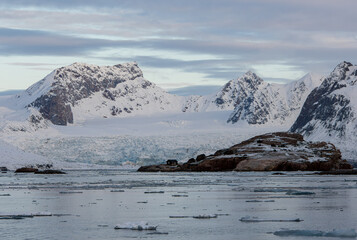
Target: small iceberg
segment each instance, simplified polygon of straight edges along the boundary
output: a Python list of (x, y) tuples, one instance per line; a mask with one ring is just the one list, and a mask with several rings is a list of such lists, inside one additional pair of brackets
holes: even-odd
[(38, 213), (22, 214), (0, 214), (0, 219), (20, 219), (29, 218), (38, 217), (53, 216), (53, 214), (49, 212), (36, 212)]
[(275, 231), (273, 234), (277, 236), (286, 237), (295, 236), (314, 237), (329, 237), (348, 238), (356, 238), (357, 236), (355, 229), (342, 230), (338, 230), (334, 229), (333, 231), (327, 232), (316, 230), (287, 230)]
[(169, 216), (169, 218), (190, 218), (193, 216), (182, 216), (184, 215), (180, 216), (181, 215), (177, 216)]
[(255, 203), (268, 202), (275, 202), (275, 200), (263, 200), (265, 201), (261, 200), (246, 200), (245, 202), (251, 203)]
[(201, 215), (193, 216), (193, 218), (200, 219), (204, 219), (217, 218), (217, 214), (205, 214)]
[(129, 222), (121, 224), (119, 224), (113, 229), (122, 229), (137, 230), (141, 231), (142, 230), (156, 230), (157, 228), (157, 226), (149, 225), (148, 222), (142, 221), (138, 222)]
[(81, 194), (84, 192), (80, 191), (63, 191), (59, 192), (59, 194)]
[(241, 222), (250, 222), (254, 223), (259, 222), (299, 222), (304, 221), (299, 218), (295, 219), (260, 219), (256, 217), (246, 216), (240, 219)]
[(144, 194), (162, 194), (166, 192), (163, 191), (145, 191)]

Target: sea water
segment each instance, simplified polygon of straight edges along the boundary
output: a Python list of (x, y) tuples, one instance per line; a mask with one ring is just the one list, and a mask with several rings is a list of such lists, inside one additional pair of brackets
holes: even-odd
[[(280, 236), (279, 231), (306, 233), (317, 231), (330, 232), (337, 228), (337, 233), (349, 231), (353, 233), (357, 226), (357, 176), (321, 176), (308, 173), (295, 172), (278, 175), (268, 172), (250, 172), (240, 173), (236, 172), (202, 173), (140, 173), (133, 170), (85, 170), (80, 171), (69, 171), (64, 175), (45, 175), (5, 173), (0, 173), (0, 215), (51, 213), (53, 216), (36, 216), (32, 218), (14, 219), (0, 219), (1, 239), (175, 239), (215, 240), (224, 239), (334, 239), (327, 236)], [(150, 225), (157, 226), (156, 231), (144, 230), (114, 229), (118, 225), (129, 225), (140, 222), (146, 222)], [(253, 219), (257, 221), (248, 222), (243, 219)], [(333, 238), (343, 237), (338, 235)]]

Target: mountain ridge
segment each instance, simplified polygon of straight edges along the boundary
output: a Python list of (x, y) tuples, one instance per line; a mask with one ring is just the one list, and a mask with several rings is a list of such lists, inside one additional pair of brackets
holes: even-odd
[[(295, 82), (284, 84), (273, 84), (267, 83), (256, 74), (250, 71), (238, 78), (227, 82), (217, 93), (206, 96), (179, 96), (168, 93), (153, 83), (145, 79), (143, 74), (137, 63), (133, 62), (108, 66), (99, 66), (82, 63), (76, 63), (56, 69), (40, 81), (31, 86), (18, 96), (18, 100), (24, 107), (37, 109), (44, 118), (56, 125), (65, 125), (86, 120), (88, 118), (99, 117), (106, 118), (116, 116), (122, 117), (140, 115), (149, 115), (162, 112), (173, 113), (211, 111), (234, 111), (226, 122), (235, 123), (242, 120), (254, 125), (275, 124), (273, 120), (278, 119), (277, 124), (284, 124), (291, 121), (291, 116), (295, 116), (301, 106), (305, 96), (316, 86), (318, 81), (309, 75)], [(263, 105), (259, 106), (259, 100)], [(252, 108), (257, 110), (252, 112)]]

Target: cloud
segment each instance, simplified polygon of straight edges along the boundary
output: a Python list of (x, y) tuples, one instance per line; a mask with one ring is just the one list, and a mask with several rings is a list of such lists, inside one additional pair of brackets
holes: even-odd
[(150, 1), (144, 0), (105, 0), (101, 1), (91, 0), (1, 0), (0, 5), (0, 56), (42, 56), (57, 57), (70, 56), (76, 58), (111, 62), (136, 60), (144, 68), (159, 68), (203, 74), (206, 78), (224, 81), (234, 78), (255, 66), (274, 66), (274, 78), (283, 78), (296, 73), (313, 71), (326, 72), (331, 71), (338, 62), (345, 60), (356, 62), (357, 39), (354, 23), (357, 19), (355, 12), (357, 1), (349, 0), (298, 0), (195, 0)]

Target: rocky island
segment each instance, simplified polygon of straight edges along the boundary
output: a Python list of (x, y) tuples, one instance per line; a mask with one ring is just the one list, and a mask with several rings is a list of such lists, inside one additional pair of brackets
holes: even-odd
[(213, 155), (206, 156), (202, 154), (183, 163), (172, 164), (173, 162), (158, 165), (142, 166), (137, 170), (141, 172), (159, 172), (194, 171), (327, 171), (354, 168), (347, 161), (342, 159), (341, 152), (333, 144), (325, 142), (313, 142), (305, 141), (302, 135), (296, 133), (284, 132), (276, 132), (253, 137), (229, 148), (216, 151)]

